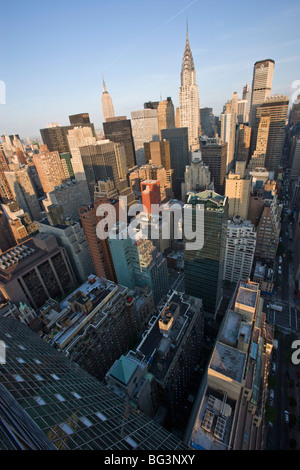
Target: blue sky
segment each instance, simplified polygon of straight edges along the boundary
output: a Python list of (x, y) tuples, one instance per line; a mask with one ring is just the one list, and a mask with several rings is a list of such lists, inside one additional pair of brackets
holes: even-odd
[(32, 0), (3, 0), (1, 4), (0, 31), (1, 56), (0, 67), (0, 79), (6, 84), (6, 104), (0, 104), (0, 133), (18, 133), (22, 138), (40, 136), (39, 130), (51, 122), (69, 123), (68, 115), (87, 111), (96, 128), (101, 128), (102, 120), (101, 99), (103, 74), (117, 114), (129, 117), (132, 110), (142, 109), (144, 101), (164, 99), (170, 95), (176, 108), (178, 101), (181, 63), (185, 45), (186, 23), (188, 18), (190, 43), (196, 69), (200, 101), (200, 107), (211, 106), (216, 115), (220, 114), (223, 105), (236, 90), (240, 97), (246, 80), (251, 85), (254, 61), (270, 58), (275, 60), (275, 68), (272, 93), (294, 94), (292, 83), (298, 80), (300, 90), (300, 0), (285, 2), (278, 0), (266, 0), (246, 2), (232, 0), (211, 2), (200, 0), (112, 0), (105, 2), (101, 0), (54, 0), (47, 2)]

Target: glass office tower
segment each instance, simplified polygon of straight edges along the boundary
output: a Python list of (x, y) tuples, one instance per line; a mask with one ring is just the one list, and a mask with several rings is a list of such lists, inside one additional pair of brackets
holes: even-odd
[[(191, 215), (189, 216), (184, 212), (183, 216), (184, 226), (184, 258), (185, 280), (185, 293), (202, 299), (204, 311), (213, 315), (217, 314), (216, 313), (222, 298), (222, 280), (226, 242), (226, 236), (228, 213), (228, 198), (215, 193), (214, 191), (207, 190), (196, 194), (192, 193), (188, 195), (187, 205), (191, 207)], [(185, 238), (186, 231), (186, 227), (189, 222), (193, 224), (193, 230), (198, 232), (204, 229), (204, 242), (202, 248), (197, 249), (187, 249), (187, 243), (192, 243)], [(204, 210), (203, 224), (196, 228), (196, 210)]]
[(103, 384), (65, 356), (16, 319), (0, 317), (0, 339), (6, 348), (6, 363), (0, 362), (0, 450), (20, 450), (24, 449), (39, 450), (44, 449), (67, 450), (138, 450), (167, 450), (186, 449), (185, 445), (175, 436), (115, 394)]

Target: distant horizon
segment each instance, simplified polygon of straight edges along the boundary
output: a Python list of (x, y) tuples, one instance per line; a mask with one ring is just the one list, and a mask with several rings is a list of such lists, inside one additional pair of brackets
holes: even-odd
[(181, 65), (186, 39), (186, 25), (188, 20), (189, 37), (195, 68), (201, 108), (212, 107), (214, 116), (220, 116), (224, 105), (236, 90), (241, 100), (243, 87), (248, 83), (251, 89), (254, 63), (261, 60), (270, 59), (275, 61), (272, 94), (282, 94), (291, 97), (295, 95), (295, 82), (300, 94), (300, 57), (297, 53), (300, 42), (299, 28), (300, 6), (298, 0), (292, 0), (285, 8), (279, 0), (259, 2), (254, 0), (246, 11), (237, 0), (231, 0), (225, 4), (218, 0), (210, 7), (202, 6), (201, 0), (170, 0), (146, 2), (115, 0), (108, 4), (102, 1), (90, 0), (83, 6), (79, 0), (54, 1), (50, 4), (41, 4), (35, 0), (24, 3), (18, 0), (11, 4), (3, 4), (0, 22), (3, 39), (1, 72), (0, 79), (6, 86), (6, 104), (0, 104), (0, 134), (19, 134), (22, 140), (40, 138), (40, 130), (52, 122), (58, 122), (63, 126), (69, 124), (69, 115), (87, 112), (97, 131), (101, 131), (103, 118), (101, 108), (102, 74), (114, 105), (116, 116), (125, 116), (131, 120), (131, 112), (142, 109), (145, 102), (165, 100), (170, 95), (176, 111), (178, 107)]

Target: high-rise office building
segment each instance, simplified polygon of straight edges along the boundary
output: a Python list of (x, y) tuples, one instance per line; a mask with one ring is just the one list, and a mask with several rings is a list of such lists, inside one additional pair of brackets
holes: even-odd
[(54, 190), (56, 186), (59, 186), (66, 181), (65, 173), (64, 172), (59, 153), (56, 151), (51, 152), (47, 151), (39, 154), (35, 154), (33, 157), (33, 162), (37, 171), (44, 193), (47, 193)]
[(196, 419), (188, 441), (193, 449), (199, 449), (224, 451), (233, 450), (261, 450), (265, 448), (265, 441), (262, 437), (266, 425), (265, 418), (269, 403), (269, 396), (268, 389), (271, 366), (274, 334), (274, 326), (269, 324), (266, 320), (266, 315), (263, 310), (264, 303), (261, 298), (258, 284), (250, 281), (240, 281), (234, 293), (233, 298), (224, 316), (212, 353), (205, 376), (205, 390), (202, 395), (201, 406), (197, 405), (197, 410), (194, 415)]
[(88, 113), (79, 113), (81, 114), (70, 115), (69, 117), (70, 125), (73, 126), (79, 126), (83, 124), (90, 124), (90, 118)]
[(137, 199), (141, 196), (141, 190), (140, 183), (146, 180), (158, 180), (160, 184), (161, 201), (164, 202), (174, 197), (173, 190), (173, 170), (166, 170), (164, 166), (160, 165), (156, 165), (149, 160), (148, 163), (137, 168), (129, 174), (129, 179), (130, 185)]
[(231, 172), (227, 175), (225, 189), (225, 194), (228, 199), (228, 216), (231, 218), (235, 216), (239, 216), (243, 219), (246, 219), (248, 214), (249, 203), (251, 187), (251, 178), (243, 178), (240, 174), (236, 174), (233, 172)]
[(69, 290), (75, 287), (76, 281), (69, 259), (64, 248), (59, 246), (54, 236), (50, 236), (46, 234), (38, 234), (32, 238), (2, 254), (0, 258), (0, 290), (4, 298), (17, 304), (21, 302), (28, 304), (35, 309), (39, 309), (49, 299), (61, 298), (67, 294)]
[(135, 450), (162, 451), (187, 450), (187, 446), (177, 438), (139, 410), (137, 410), (110, 390), (102, 383), (61, 353), (16, 319), (0, 317), (1, 333), (10, 352), (7, 356), (6, 364), (1, 366), (0, 378), (1, 448), (7, 450), (111, 450), (131, 451)]
[(196, 83), (196, 72), (189, 42), (188, 32), (187, 30), (186, 40), (186, 44), (182, 62), (181, 73), (181, 84), (179, 92), (179, 105), (180, 127), (187, 128), (188, 130), (188, 142), (189, 150), (193, 151), (199, 149), (199, 136), (201, 131), (200, 116), (200, 109), (198, 87)]
[(251, 146), (251, 148), (256, 146), (260, 121), (262, 116), (269, 115), (270, 117), (270, 121), (268, 137), (268, 142), (265, 161), (265, 166), (267, 170), (277, 172), (283, 152), (285, 137), (285, 130), (288, 112), (289, 102), (288, 96), (280, 95), (275, 95), (268, 98), (260, 105), (256, 107), (256, 117), (254, 122), (253, 135), (253, 140)]
[(78, 282), (85, 282), (89, 275), (94, 273), (94, 268), (86, 239), (82, 228), (79, 222), (76, 222), (69, 218), (65, 218), (62, 207), (53, 205), (47, 208), (47, 217), (40, 221), (38, 225), (39, 229), (39, 233), (44, 233), (55, 237), (59, 245), (65, 248), (67, 254), (75, 276)]
[(200, 249), (195, 242), (195, 249), (191, 248), (187, 249), (187, 243), (193, 243), (184, 237), (184, 261), (185, 283), (185, 293), (202, 299), (204, 311), (215, 317), (222, 298), (222, 285), (226, 242), (228, 211), (228, 200), (226, 196), (222, 196), (212, 191), (208, 190), (197, 194), (190, 194), (186, 203), (192, 207), (187, 213), (184, 212), (183, 218), (184, 232), (185, 234), (185, 226), (195, 229), (195, 222), (197, 218), (196, 211), (204, 211), (204, 225), (200, 227), (196, 227), (198, 234), (203, 230), (203, 245)]
[(214, 184), (214, 188), (216, 192), (220, 194), (224, 194), (225, 190), (226, 165), (227, 161), (227, 150), (228, 144), (223, 142), (218, 139), (209, 139), (205, 140), (201, 140), (201, 147), (202, 159), (204, 164), (208, 166), (211, 176), (211, 180)]
[(117, 224), (111, 232), (113, 236), (109, 236), (109, 245), (118, 282), (132, 289), (136, 286), (143, 287), (147, 284), (153, 292), (155, 303), (158, 303), (161, 299), (169, 290), (168, 283), (168, 278), (167, 261), (153, 244), (151, 240), (144, 238), (141, 232), (137, 230), (129, 236), (124, 235), (124, 231), (128, 228), (123, 224)]
[(102, 107), (103, 121), (105, 122), (108, 118), (112, 118), (115, 116), (113, 103), (110, 95), (107, 90), (105, 82), (103, 77), (103, 83), (102, 102)]
[(128, 187), (127, 180), (127, 171), (125, 150), (121, 145), (107, 140), (102, 140), (95, 143), (96, 144), (80, 147), (80, 152), (85, 174), (91, 197), (94, 195), (94, 187), (99, 180), (111, 179), (114, 183), (116, 188), (119, 192)]
[(4, 173), (7, 181), (10, 187), (13, 198), (24, 211), (29, 213), (32, 219), (37, 221), (41, 220), (41, 208), (39, 203), (37, 194), (31, 179), (28, 166), (24, 166), (15, 171), (8, 171)]
[(131, 112), (131, 119), (132, 131), (134, 142), (135, 149), (136, 153), (136, 164), (145, 164), (144, 143), (149, 142), (155, 140), (159, 140), (158, 113), (157, 108), (144, 108), (144, 109)]
[(170, 151), (170, 142), (164, 139), (164, 140), (145, 142), (144, 144), (145, 160), (147, 164), (150, 160), (155, 165), (161, 165), (167, 170), (171, 170)]
[(275, 262), (279, 242), (279, 238), (281, 227), (281, 222), (280, 218), (281, 214), (281, 209), (278, 205), (277, 200), (276, 183), (275, 182), (268, 182), (265, 184), (263, 198), (264, 204), (263, 209), (257, 228), (257, 239), (255, 256), (261, 260), (265, 261), (268, 260)]
[(258, 61), (254, 64), (253, 74), (252, 85), (251, 97), (250, 116), (249, 124), (251, 128), (253, 128), (256, 115), (256, 108), (264, 102), (266, 98), (271, 96), (272, 83), (275, 64), (273, 60), (268, 59), (264, 60)]
[(62, 207), (65, 217), (71, 219), (76, 222), (80, 221), (79, 220), (78, 208), (84, 205), (89, 205), (93, 199), (90, 195), (86, 181), (81, 181), (73, 180), (66, 183), (67, 184), (63, 184), (47, 194), (47, 198), (43, 199), (43, 205), (47, 211), (49, 206), (54, 205)]
[(169, 141), (170, 145), (170, 161), (171, 167), (174, 171), (174, 193), (176, 198), (181, 199), (181, 185), (184, 180), (185, 167), (190, 163), (189, 151), (188, 134), (188, 127), (181, 127), (179, 128), (175, 128), (165, 129), (161, 131), (162, 139)]
[(113, 142), (118, 143), (123, 146), (125, 150), (127, 167), (129, 169), (135, 166), (136, 160), (134, 144), (131, 125), (131, 121), (124, 116), (120, 116), (118, 117), (111, 117), (106, 119), (106, 122), (103, 123), (103, 129), (105, 138)]
[(248, 125), (242, 124), (238, 125), (237, 141), (236, 161), (244, 161), (248, 163), (250, 149), (251, 139), (251, 129)]
[(212, 108), (204, 107), (206, 108), (200, 108), (200, 118), (202, 134), (210, 138), (214, 137), (214, 121), (215, 117), (214, 117)]
[(157, 180), (144, 180), (141, 184), (141, 189), (142, 203), (146, 208), (149, 214), (153, 213), (152, 212), (152, 206), (153, 204), (157, 205), (161, 205), (161, 201), (160, 182)]
[[(66, 126), (62, 126), (58, 123), (47, 124), (49, 125), (45, 128), (40, 130), (43, 142), (47, 147), (50, 152), (57, 151), (60, 153), (70, 152), (68, 141), (68, 134), (69, 130), (73, 129), (75, 127), (72, 125)], [(90, 128), (93, 135), (95, 138), (95, 131), (93, 123), (81, 123), (80, 126)]]
[(181, 200), (185, 202), (187, 194), (191, 191), (199, 192), (203, 191), (207, 189), (212, 189), (211, 179), (210, 175), (209, 166), (205, 165), (201, 158), (194, 158), (190, 164), (191, 165), (186, 166), (184, 177), (184, 181), (182, 184), (182, 191)]
[(238, 93), (234, 92), (231, 101), (226, 103), (224, 111), (221, 116), (221, 138), (223, 142), (228, 144), (227, 153), (227, 161), (226, 168), (227, 166), (227, 171), (232, 169), (234, 165), (235, 146), (236, 140), (236, 129), (237, 121), (238, 103), (238, 99), (237, 94)]
[(50, 152), (56, 151), (60, 153), (69, 152), (69, 148), (67, 138), (67, 133), (69, 129), (72, 129), (72, 126), (62, 126), (58, 123), (47, 124), (49, 125), (45, 128), (40, 130), (41, 135), (43, 142), (47, 147)]
[(159, 137), (161, 140), (161, 130), (175, 127), (175, 119), (174, 106), (171, 97), (167, 97), (167, 99), (162, 101), (159, 101), (157, 108), (158, 125), (159, 133)]
[(110, 201), (104, 198), (96, 200), (94, 204), (82, 207), (79, 210), (80, 219), (88, 245), (95, 270), (95, 274), (99, 277), (103, 277), (116, 282), (117, 278), (116, 277), (113, 260), (111, 254), (108, 239), (102, 239), (97, 236), (97, 225), (103, 218), (103, 216), (98, 216), (97, 211), (98, 205), (112, 203), (116, 211), (116, 216), (118, 221), (118, 209), (119, 205), (117, 200)]
[(248, 168), (250, 169), (258, 167), (263, 168), (265, 167), (265, 163), (267, 151), (270, 123), (270, 114), (263, 115), (263, 113), (260, 118), (258, 127), (256, 143), (256, 147), (254, 152), (248, 164)]
[(253, 225), (250, 221), (244, 220), (240, 217), (236, 215), (232, 220), (228, 220), (224, 269), (223, 279), (233, 283), (237, 283), (241, 280), (248, 281), (250, 278), (253, 264), (256, 242), (256, 233)]
[(72, 166), (75, 178), (79, 181), (87, 179), (86, 178), (80, 152), (80, 147), (90, 145), (96, 143), (96, 138), (92, 131), (89, 127), (76, 126), (68, 131), (67, 137), (68, 143), (72, 157)]

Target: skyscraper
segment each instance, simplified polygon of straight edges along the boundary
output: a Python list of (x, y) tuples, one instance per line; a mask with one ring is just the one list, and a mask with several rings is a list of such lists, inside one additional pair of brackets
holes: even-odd
[(167, 99), (159, 102), (158, 105), (157, 110), (158, 122), (159, 134), (159, 138), (161, 138), (161, 130), (170, 128), (175, 127), (175, 119), (174, 106), (171, 97), (167, 97)]
[(131, 112), (131, 118), (132, 130), (136, 154), (136, 164), (145, 164), (144, 143), (149, 142), (155, 140), (159, 140), (159, 134), (158, 119), (157, 108), (146, 108)]
[(244, 220), (240, 216), (232, 218), (234, 220), (228, 220), (225, 258), (223, 279), (228, 280), (226, 281), (237, 283), (241, 280), (248, 281), (250, 278), (254, 257), (256, 242), (256, 234), (254, 226), (250, 221)]
[(147, 284), (153, 292), (155, 303), (158, 303), (161, 299), (168, 291), (168, 273), (166, 260), (150, 240), (143, 238), (142, 232), (136, 231), (136, 235), (124, 237), (123, 231), (126, 227), (122, 224), (117, 224), (114, 230), (114, 236), (109, 238), (109, 245), (118, 282), (130, 288), (137, 286), (143, 287)]
[(5, 365), (1, 365), (0, 380), (1, 448), (7, 450), (109, 450), (129, 451), (138, 450), (159, 451), (187, 450), (187, 446), (182, 443), (179, 439), (142, 413), (128, 404), (97, 379), (92, 376), (41, 338), (18, 320), (11, 318), (0, 317), (1, 333), (10, 352)]
[(103, 120), (104, 122), (109, 118), (115, 117), (114, 108), (111, 97), (106, 88), (105, 82), (103, 77), (103, 84), (102, 102), (102, 106)]
[(104, 217), (97, 216), (97, 209), (100, 204), (107, 203), (113, 204), (116, 209), (116, 215), (118, 218), (118, 200), (111, 201), (103, 199), (99, 199), (93, 204), (79, 208), (80, 219), (88, 245), (95, 270), (95, 274), (99, 277), (103, 277), (116, 282), (116, 276), (113, 261), (108, 243), (108, 239), (100, 239), (97, 235), (96, 231), (98, 222)]
[(170, 142), (167, 140), (161, 140), (157, 141), (144, 142), (144, 146), (145, 158), (147, 164), (151, 160), (152, 163), (156, 165), (161, 165), (167, 170), (171, 170), (170, 153)]
[(254, 65), (252, 84), (251, 102), (250, 113), (250, 119), (249, 124), (253, 128), (256, 115), (256, 110), (257, 106), (263, 103), (267, 97), (271, 96), (272, 83), (275, 64), (274, 60), (268, 59), (265, 60), (257, 61)]
[(269, 135), (270, 121), (270, 114), (261, 114), (260, 118), (257, 132), (256, 147), (254, 152), (248, 164), (248, 168), (253, 168), (257, 167), (264, 168), (265, 164), (268, 142)]
[(226, 242), (228, 211), (228, 200), (226, 196), (222, 196), (210, 190), (195, 194), (190, 194), (187, 203), (193, 208), (183, 215), (184, 235), (186, 223), (190, 226), (195, 223), (196, 217), (196, 211), (204, 211), (204, 226), (195, 229), (204, 230), (204, 242), (202, 248), (195, 246), (195, 249), (187, 249), (185, 244), (192, 243), (184, 238), (184, 246), (185, 293), (202, 299), (204, 311), (215, 317), (222, 298), (222, 283)]
[(59, 154), (57, 151), (50, 152), (46, 151), (39, 154), (35, 154), (33, 157), (33, 161), (39, 176), (40, 181), (44, 192), (47, 193), (54, 190), (56, 186), (61, 185), (66, 179), (65, 175)]
[(28, 166), (24, 166), (15, 171), (8, 171), (4, 172), (4, 174), (12, 192), (13, 198), (24, 211), (29, 213), (32, 219), (37, 221), (41, 220), (41, 209), (35, 189), (31, 179)]
[(196, 83), (196, 73), (193, 58), (190, 47), (188, 34), (188, 30), (187, 30), (185, 51), (182, 62), (181, 75), (181, 84), (179, 92), (179, 105), (180, 127), (188, 127), (188, 140), (189, 150), (193, 151), (199, 149), (199, 137), (201, 129), (200, 118), (200, 111), (198, 87)]
[(85, 180), (86, 178), (79, 147), (94, 144), (96, 140), (91, 128), (84, 126), (76, 126), (68, 131), (67, 137), (68, 143), (72, 157), (72, 165), (75, 177), (77, 181)]
[(221, 141), (217, 139), (210, 139), (201, 141), (202, 146), (201, 150), (202, 154), (202, 159), (204, 164), (208, 166), (211, 176), (211, 180), (214, 184), (215, 191), (220, 194), (224, 194), (225, 188), (226, 167), (227, 157), (227, 150), (228, 144)]
[(144, 180), (141, 184), (141, 189), (142, 201), (143, 205), (147, 208), (148, 214), (152, 214), (152, 208), (151, 210), (153, 204), (157, 204), (160, 205), (161, 203), (160, 182), (157, 180)]
[(127, 168), (130, 169), (136, 165), (136, 158), (133, 138), (131, 125), (131, 121), (124, 116), (115, 117), (107, 118), (106, 122), (103, 123), (103, 129), (105, 138), (115, 143), (119, 143), (120, 145), (124, 146), (126, 157)]
[(235, 216), (239, 216), (243, 219), (246, 219), (248, 214), (249, 203), (251, 187), (251, 178), (243, 178), (238, 174), (233, 173), (235, 172), (230, 172), (227, 177), (226, 180), (225, 194), (228, 199), (229, 210), (228, 208), (228, 216), (231, 218)]
[(231, 101), (226, 103), (224, 111), (221, 116), (221, 139), (228, 144), (227, 155), (227, 170), (233, 169), (234, 163), (235, 146), (236, 136), (237, 115), (238, 109), (238, 99), (237, 94), (238, 93), (234, 92)]
[(268, 138), (268, 142), (265, 161), (265, 166), (267, 170), (277, 172), (281, 159), (284, 146), (285, 136), (285, 129), (287, 118), (289, 102), (289, 97), (282, 95), (276, 95), (269, 97), (260, 105), (256, 107), (256, 117), (254, 122), (253, 135), (253, 140), (250, 148), (255, 148), (257, 140), (258, 131), (260, 120), (263, 115), (270, 115), (270, 121)]
[(188, 131), (188, 127), (181, 127), (179, 128), (175, 128), (165, 129), (161, 131), (162, 139), (169, 141), (170, 145), (170, 158), (171, 168), (174, 169), (174, 193), (176, 198), (181, 199), (181, 185), (184, 180), (185, 167), (189, 164), (190, 160), (189, 154)]

